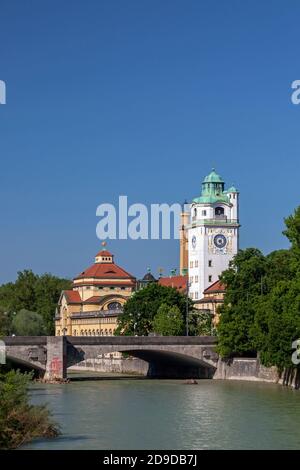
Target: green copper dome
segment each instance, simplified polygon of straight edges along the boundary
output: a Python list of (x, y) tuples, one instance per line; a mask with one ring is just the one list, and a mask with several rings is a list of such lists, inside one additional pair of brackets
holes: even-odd
[(238, 189), (237, 189), (233, 186), (232, 186), (225, 192), (230, 193), (237, 193), (239, 192)]
[(201, 196), (197, 198), (193, 199), (193, 202), (200, 203), (207, 203), (209, 204), (219, 202), (230, 203), (229, 197), (224, 190), (225, 184), (221, 176), (216, 173), (215, 169), (212, 169), (211, 173), (207, 176), (205, 178), (202, 184), (202, 189)]
[(217, 174), (214, 167), (209, 175), (205, 177), (204, 182), (205, 183), (224, 183), (224, 182), (220, 175)]

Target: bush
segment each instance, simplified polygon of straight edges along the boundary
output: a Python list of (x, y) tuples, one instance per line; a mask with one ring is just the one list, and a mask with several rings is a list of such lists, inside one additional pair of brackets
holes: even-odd
[(59, 433), (59, 429), (50, 419), (49, 412), (45, 406), (36, 406), (29, 404), (27, 388), (29, 382), (32, 378), (32, 374), (22, 374), (18, 371), (11, 371), (7, 373), (0, 373), (0, 449), (14, 449), (37, 437), (50, 438), (56, 437)]

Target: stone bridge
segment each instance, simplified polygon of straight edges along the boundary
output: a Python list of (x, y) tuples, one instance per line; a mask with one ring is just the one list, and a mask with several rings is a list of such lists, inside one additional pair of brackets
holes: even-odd
[(6, 347), (6, 356), (8, 360), (38, 371), (47, 380), (63, 379), (67, 377), (67, 368), (87, 360), (93, 360), (115, 352), (126, 353), (148, 363), (148, 370), (147, 375), (153, 377), (190, 377), (211, 378), (214, 374), (217, 367), (218, 356), (215, 350), (217, 342), (216, 338), (208, 336), (196, 337), (160, 337), (156, 336), (136, 337), (121, 336), (117, 337), (64, 336), (50, 337), (2, 337)]

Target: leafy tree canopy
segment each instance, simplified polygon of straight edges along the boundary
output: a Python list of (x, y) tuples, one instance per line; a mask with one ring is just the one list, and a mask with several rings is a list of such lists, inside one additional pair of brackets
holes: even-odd
[[(45, 334), (49, 335), (54, 333), (54, 314), (61, 291), (71, 287), (71, 281), (66, 279), (62, 279), (47, 273), (40, 276), (36, 275), (30, 270), (25, 270), (19, 273), (15, 283), (8, 283), (0, 286), (0, 310), (7, 312), (7, 318), (12, 318), (13, 314), (18, 312), (23, 309), (27, 310), (31, 312), (36, 312), (42, 316), (45, 329)], [(0, 314), (0, 330), (7, 330), (7, 325), (4, 325), (2, 318)]]
[(153, 328), (155, 332), (160, 334), (164, 336), (176, 336), (184, 334), (184, 323), (182, 314), (178, 306), (172, 306), (162, 303), (153, 319)]
[(35, 312), (32, 312), (25, 309), (21, 309), (14, 317), (12, 321), (11, 330), (13, 334), (20, 336), (37, 336), (44, 335), (46, 331), (44, 320), (42, 316)]
[[(119, 319), (119, 324), (115, 334), (134, 335), (147, 335), (153, 331), (153, 320), (159, 309), (162, 304), (178, 308), (183, 319), (185, 318), (186, 306), (186, 296), (175, 289), (171, 287), (162, 286), (157, 283), (151, 283), (148, 286), (137, 292), (127, 301), (124, 307), (124, 312)], [(189, 299), (189, 308), (192, 308), (192, 301)]]
[(221, 279), (226, 286), (226, 292), (224, 304), (221, 308), (221, 316), (218, 331), (219, 342), (218, 347), (220, 354), (225, 357), (236, 355), (250, 355), (259, 353), (263, 363), (268, 366), (275, 365), (282, 369), (286, 367), (291, 367), (292, 345), (293, 340), (300, 338), (300, 205), (292, 215), (285, 219), (286, 227), (284, 233), (291, 242), (290, 250), (277, 250), (264, 257), (259, 250), (252, 248), (241, 251), (235, 256), (228, 269), (222, 274)]

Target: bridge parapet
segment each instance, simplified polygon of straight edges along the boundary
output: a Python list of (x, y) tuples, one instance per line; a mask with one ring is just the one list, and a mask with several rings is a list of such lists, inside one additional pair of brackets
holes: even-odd
[(96, 361), (100, 358), (115, 352), (125, 352), (149, 363), (149, 369), (154, 376), (154, 369), (157, 375), (167, 368), (174, 372), (178, 368), (184, 371), (187, 366), (201, 372), (200, 376), (212, 376), (217, 366), (218, 354), (214, 351), (217, 344), (217, 338), (205, 336), (199, 337), (181, 337), (171, 336), (167, 337), (155, 336), (142, 337), (138, 336), (93, 337), (85, 336), (80, 337), (70, 336), (59, 336), (57, 337), (7, 337), (3, 338), (8, 356), (24, 364), (31, 365), (45, 374), (45, 379), (50, 381), (58, 379), (65, 379), (67, 374), (67, 367), (87, 360)]

